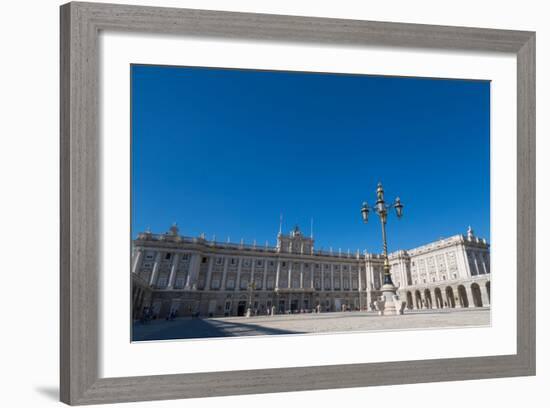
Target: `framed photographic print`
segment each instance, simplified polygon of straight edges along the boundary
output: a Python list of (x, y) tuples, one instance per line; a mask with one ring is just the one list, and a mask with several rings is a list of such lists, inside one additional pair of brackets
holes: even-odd
[(535, 34), (530, 32), (71, 2), (61, 7), (61, 399), (69, 405), (275, 392), (528, 375), (535, 374)]

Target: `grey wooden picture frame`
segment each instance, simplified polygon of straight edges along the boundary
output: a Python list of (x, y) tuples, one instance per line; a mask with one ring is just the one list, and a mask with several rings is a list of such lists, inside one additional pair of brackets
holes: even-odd
[[(535, 32), (394, 23), (182, 9), (76, 2), (61, 6), (60, 67), (60, 150), (60, 216), (61, 220), (60, 281), (60, 401), (73, 405), (308, 390), (535, 375)], [(370, 45), (511, 53), (517, 56), (517, 351), (514, 355), (341, 365), (115, 378), (99, 378), (98, 317), (100, 254), (99, 200), (100, 196), (99, 164), (101, 160), (98, 131), (99, 93), (99, 62), (98, 36), (101, 30), (172, 34), (177, 35), (361, 46)]]

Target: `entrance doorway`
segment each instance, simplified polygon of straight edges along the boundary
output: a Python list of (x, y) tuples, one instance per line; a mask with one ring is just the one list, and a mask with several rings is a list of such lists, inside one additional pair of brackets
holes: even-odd
[(464, 308), (468, 308), (469, 306), (468, 298), (467, 295), (465, 287), (461, 285), (459, 286), (458, 287), (458, 293), (460, 304), (460, 306)]
[(283, 300), (279, 300), (278, 312), (280, 313), (284, 313), (285, 311), (285, 301)]
[(296, 313), (296, 312), (298, 309), (298, 299), (293, 299), (291, 302), (291, 313)]
[(482, 307), (483, 305), (480, 287), (477, 283), (472, 283), (471, 285), (471, 289), (474, 306), (478, 307)]
[(216, 312), (216, 308), (217, 304), (216, 299), (213, 299), (209, 301), (208, 306), (208, 316), (210, 317), (214, 316)]
[(240, 316), (244, 316), (246, 311), (246, 301), (240, 301), (238, 302), (237, 315)]

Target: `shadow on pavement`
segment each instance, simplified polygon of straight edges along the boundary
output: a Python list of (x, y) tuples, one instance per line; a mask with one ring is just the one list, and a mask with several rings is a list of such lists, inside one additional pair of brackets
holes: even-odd
[(132, 341), (141, 341), (164, 340), (206, 338), (244, 336), (270, 335), (287, 334), (299, 334), (302, 332), (263, 327), (255, 324), (228, 322), (206, 319), (196, 318), (194, 319), (183, 319), (172, 321), (155, 321), (144, 325), (139, 323), (134, 323), (132, 333)]

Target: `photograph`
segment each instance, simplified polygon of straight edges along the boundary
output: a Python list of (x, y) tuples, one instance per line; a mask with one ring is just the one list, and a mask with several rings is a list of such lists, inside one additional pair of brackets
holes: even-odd
[(297, 335), (399, 330), (455, 329), (491, 326), (490, 198), (491, 162), (491, 80), (409, 77), (338, 73), (130, 64), (131, 148), (130, 320), (132, 342), (279, 335)]

